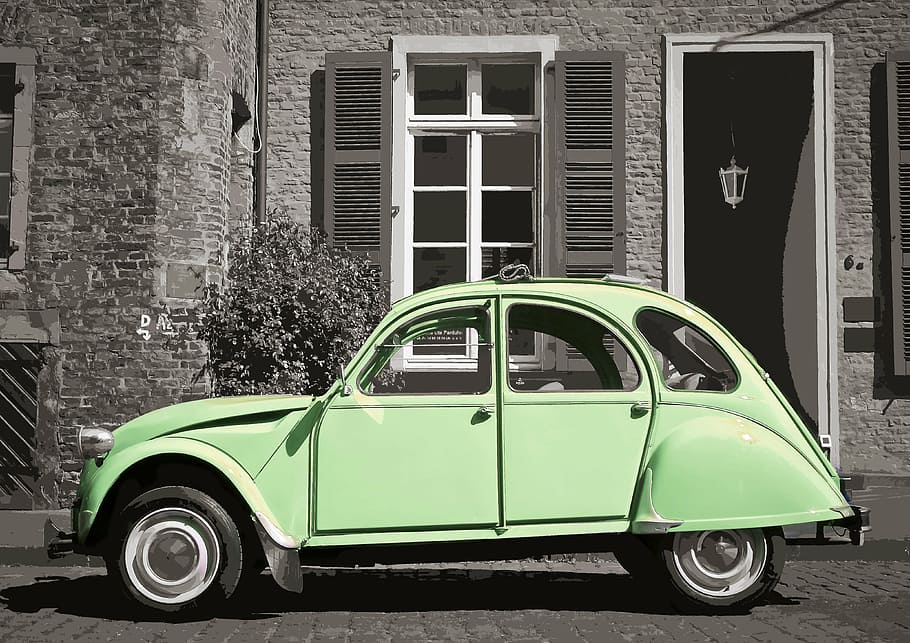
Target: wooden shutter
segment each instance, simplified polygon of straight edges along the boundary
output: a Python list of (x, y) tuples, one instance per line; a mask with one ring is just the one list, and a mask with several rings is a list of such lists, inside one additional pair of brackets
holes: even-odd
[(887, 60), (888, 124), (889, 154), (889, 193), (891, 220), (892, 293), (893, 299), (894, 365), (896, 375), (910, 375), (910, 50), (890, 53)]
[(385, 282), (390, 278), (391, 209), (391, 54), (387, 52), (369, 53), (339, 53), (326, 55), (325, 226), (329, 241), (335, 246), (366, 254), (381, 271)]
[[(556, 52), (555, 140), (556, 200), (558, 226), (557, 269), (566, 276), (600, 278), (609, 273), (625, 274), (625, 164), (624, 53), (619, 51), (596, 51), (592, 52)], [(559, 369), (590, 370), (590, 364), (573, 347), (557, 355)], [(609, 351), (615, 355), (612, 337), (604, 342)], [(626, 368), (625, 359), (616, 359), (619, 369)]]
[(0, 47), (0, 60), (12, 62), (15, 66), (14, 80), (17, 85), (14, 95), (11, 188), (9, 208), (9, 236), (11, 252), (6, 263), (9, 270), (21, 270), (25, 269), (29, 189), (29, 158), (32, 146), (33, 134), (32, 114), (35, 91), (35, 74), (36, 56), (34, 50), (29, 48), (11, 47)]
[(555, 151), (557, 219), (561, 221), (558, 253), (560, 270), (567, 276), (600, 278), (607, 273), (626, 273), (625, 240), (624, 53), (616, 51), (556, 52), (556, 106)]

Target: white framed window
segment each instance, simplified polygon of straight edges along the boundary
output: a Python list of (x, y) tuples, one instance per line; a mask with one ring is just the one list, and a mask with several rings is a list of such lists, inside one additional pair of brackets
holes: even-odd
[[(538, 275), (543, 247), (540, 237), (547, 160), (544, 156), (545, 125), (544, 74), (558, 47), (557, 37), (460, 37), (448, 38), (412, 36), (393, 38), (392, 201), (398, 212), (392, 219), (391, 296), (393, 301), (437, 285), (476, 280), (497, 273), (500, 267), (516, 260), (531, 266)], [(405, 354), (403, 368), (430, 368), (464, 358), (467, 367), (472, 360), (458, 348), (465, 345), (454, 341), (452, 354), (433, 357)]]

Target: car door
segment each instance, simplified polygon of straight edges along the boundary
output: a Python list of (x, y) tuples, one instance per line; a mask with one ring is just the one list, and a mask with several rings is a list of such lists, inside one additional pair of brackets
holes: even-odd
[(318, 430), (315, 446), (315, 530), (322, 533), (333, 532), (466, 528), (496, 525), (499, 516), (496, 408), (491, 336), (493, 300), (476, 299), (425, 308), (403, 320), (381, 343), (359, 371), (348, 375), (353, 392), (333, 398)]
[(502, 399), (504, 514), (508, 524), (622, 519), (628, 516), (651, 417), (651, 387), (641, 360), (616, 326), (608, 325), (594, 313), (576, 307), (514, 298), (502, 309), (502, 326), (507, 336), (505, 355), (506, 373)]

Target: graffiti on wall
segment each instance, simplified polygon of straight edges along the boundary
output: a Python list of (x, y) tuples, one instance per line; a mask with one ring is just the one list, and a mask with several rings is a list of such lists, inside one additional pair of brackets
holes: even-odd
[(193, 320), (188, 311), (174, 312), (166, 305), (161, 311), (144, 313), (140, 314), (139, 325), (135, 332), (146, 342), (155, 334), (170, 338), (186, 334), (190, 327)]

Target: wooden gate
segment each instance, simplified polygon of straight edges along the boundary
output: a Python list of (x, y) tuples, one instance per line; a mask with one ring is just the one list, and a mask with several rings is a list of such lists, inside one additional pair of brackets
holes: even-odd
[(36, 485), (37, 475), (35, 452), (35, 435), (37, 411), (37, 377), (41, 365), (40, 352), (42, 345), (34, 343), (0, 343), (0, 509), (32, 509), (32, 496)]

